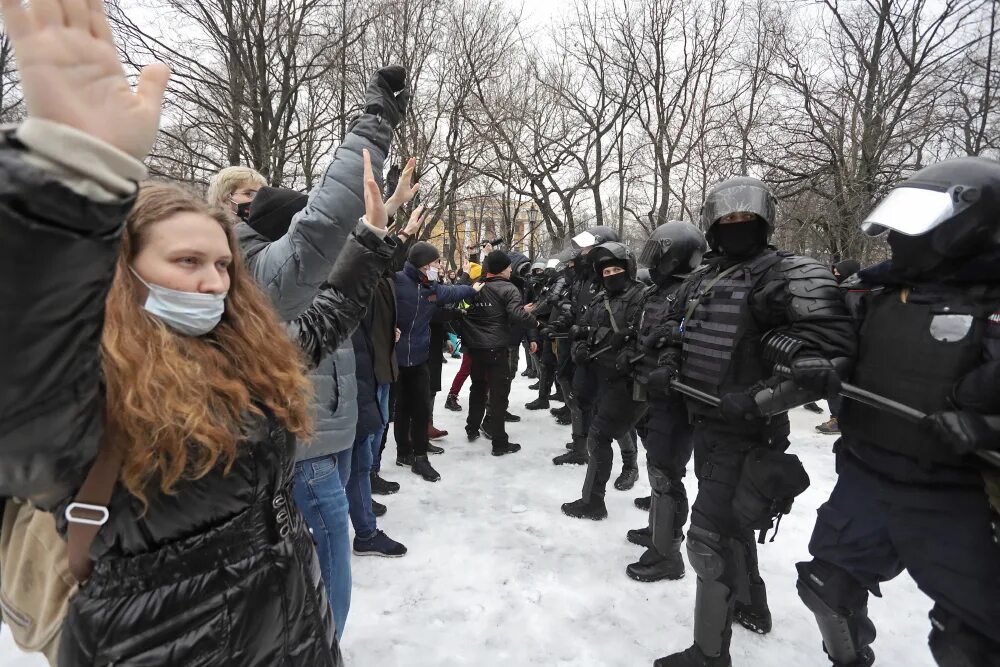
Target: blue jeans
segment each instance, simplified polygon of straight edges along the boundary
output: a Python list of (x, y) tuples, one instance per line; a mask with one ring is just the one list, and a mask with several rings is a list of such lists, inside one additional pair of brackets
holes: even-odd
[(372, 510), (372, 498), (370, 474), (372, 466), (372, 447), (369, 443), (373, 435), (359, 433), (352, 448), (350, 478), (346, 486), (346, 492), (348, 503), (350, 518), (358, 538), (364, 540), (370, 539), (375, 533), (377, 529), (376, 518)]
[(383, 384), (379, 384), (377, 391), (377, 397), (379, 405), (379, 409), (383, 419), (383, 426), (370, 436), (370, 445), (372, 456), (370, 471), (376, 473), (380, 471), (380, 467), (382, 452), (381, 446), (384, 433), (388, 427), (389, 419), (389, 408), (390, 384), (387, 383)]
[(348, 505), (345, 486), (350, 474), (351, 462), (351, 448), (341, 452), (301, 461), (295, 464), (293, 496), (312, 533), (321, 567), (322, 574), (336, 627), (338, 641), (342, 636), (350, 606), (352, 580), (350, 567), (351, 547), (348, 523)]

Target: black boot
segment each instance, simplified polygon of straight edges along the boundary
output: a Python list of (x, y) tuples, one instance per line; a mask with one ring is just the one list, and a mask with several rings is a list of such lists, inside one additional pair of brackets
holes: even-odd
[(731, 667), (732, 663), (730, 657), (726, 654), (716, 657), (711, 657), (705, 656), (696, 643), (683, 652), (677, 653), (658, 659), (653, 663), (654, 667)]
[(772, 618), (768, 607), (765, 583), (761, 580), (757, 582), (750, 581), (750, 593), (751, 601), (749, 605), (736, 601), (734, 611), (734, 620), (747, 629), (759, 634), (768, 634), (772, 628)]
[(602, 520), (607, 518), (607, 511), (603, 497), (592, 495), (590, 501), (586, 501), (582, 499), (564, 504), (560, 507), (565, 515), (575, 518), (585, 518), (593, 520)]
[(632, 529), (627, 532), (626, 537), (628, 542), (648, 549), (653, 547), (652, 538), (652, 533), (649, 527), (646, 527), (638, 529)]
[(480, 429), (482, 436), (489, 440), (493, 440), (492, 428), (489, 423), (489, 420), (484, 419)]
[(801, 406), (805, 409), (811, 412), (818, 414), (823, 414), (824, 410), (814, 402), (811, 402)]
[(636, 508), (645, 511), (649, 511), (651, 506), (651, 499), (650, 495), (645, 497), (641, 497), (634, 499), (634, 504)]
[(428, 443), (427, 450), (428, 454), (432, 454), (436, 455), (443, 454), (445, 450), (442, 448), (431, 443)]
[(556, 384), (555, 389), (549, 397), (550, 399), (559, 402), (565, 402), (563, 393), (561, 385)]
[(402, 467), (411, 467), (413, 464), (413, 455), (409, 454), (401, 457), (397, 455), (396, 461), (396, 465)]
[(508, 423), (515, 423), (521, 421), (521, 417), (517, 415), (513, 414), (509, 412), (505, 412), (504, 421)]
[(550, 414), (551, 414), (558, 419), (565, 418), (570, 418), (571, 414), (569, 406), (564, 406), (557, 408), (550, 409)]
[(415, 456), (413, 461), (412, 472), (421, 476), (425, 481), (432, 482), (436, 482), (441, 479), (440, 475), (431, 465), (428, 460), (427, 456)]
[(624, 467), (621, 473), (614, 482), (614, 487), (618, 490), (622, 491), (629, 490), (634, 486), (638, 478), (638, 472), (637, 467), (634, 466), (630, 467)]
[(536, 370), (533, 366), (528, 368), (526, 372), (523, 373), (524, 376), (533, 379), (535, 379), (539, 377)]
[(494, 441), (492, 447), (492, 455), (497, 457), (513, 453), (519, 452), (521, 448), (520, 444), (509, 442), (498, 444)]
[(548, 398), (538, 398), (524, 405), (527, 410), (535, 410), (548, 409), (550, 404)]
[(530, 385), (529, 385), (528, 389), (532, 391), (535, 391), (539, 389), (540, 385), (540, 381), (538, 381), (534, 383)]
[(375, 517), (381, 517), (385, 515), (387, 511), (387, 507), (384, 505), (372, 499), (371, 503), (372, 511)]
[(463, 410), (462, 406), (458, 403), (458, 399), (457, 395), (449, 393), (445, 405), (446, 409), (452, 411), (459, 412)]
[(553, 461), (554, 465), (583, 465), (587, 464), (589, 459), (587, 453), (585, 437), (574, 437), (573, 448), (569, 451), (554, 458)]
[(391, 495), (396, 493), (400, 490), (400, 486), (398, 483), (385, 480), (381, 478), (377, 472), (372, 472), (370, 475), (371, 490), (374, 495)]
[(466, 431), (467, 437), (469, 442), (473, 442), (479, 439), (480, 435), (480, 429), (476, 428), (472, 428), (466, 427)]
[(650, 548), (642, 554), (638, 562), (628, 565), (626, 569), (627, 575), (634, 580), (642, 582), (654, 582), (664, 580), (676, 580), (682, 578), (686, 572), (683, 558), (680, 552), (681, 539), (676, 539), (674, 548), (666, 555), (662, 554), (654, 548)]

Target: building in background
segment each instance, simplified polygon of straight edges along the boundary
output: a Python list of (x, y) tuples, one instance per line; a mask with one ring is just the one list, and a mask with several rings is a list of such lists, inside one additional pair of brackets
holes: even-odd
[[(544, 232), (544, 226), (535, 204), (530, 200), (504, 200), (498, 197), (486, 195), (463, 199), (455, 204), (453, 209), (446, 208), (426, 239), (441, 250), (443, 262), (450, 268), (462, 266), (463, 253), (469, 255), (465, 247), (502, 237), (505, 243), (504, 248), (521, 252), (532, 258), (539, 246), (539, 241)], [(453, 214), (454, 221), (449, 220)]]

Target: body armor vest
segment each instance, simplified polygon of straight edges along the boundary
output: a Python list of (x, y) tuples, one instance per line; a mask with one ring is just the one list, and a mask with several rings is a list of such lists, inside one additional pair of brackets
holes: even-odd
[(784, 255), (771, 250), (740, 264), (720, 279), (723, 269), (710, 270), (701, 276), (690, 293), (687, 308), (695, 306), (683, 323), (682, 361), (680, 375), (684, 383), (713, 395), (720, 396), (725, 393), (743, 391), (771, 375), (761, 356), (761, 337), (764, 332), (755, 321), (749, 302), (750, 297), (769, 269), (783, 259)]
[[(586, 319), (592, 329), (590, 342), (591, 352), (595, 353), (609, 345), (615, 332), (628, 332), (639, 314), (638, 309), (644, 297), (645, 287), (639, 283), (633, 283), (626, 291), (612, 298), (604, 291), (599, 292), (591, 304)], [(623, 348), (612, 348), (603, 352), (594, 359), (597, 363), (607, 368), (614, 369), (617, 358)]]
[[(950, 401), (956, 383), (966, 374), (982, 364), (983, 340), (989, 316), (995, 309), (1000, 293), (995, 287), (991, 298), (985, 298), (986, 289), (967, 288), (928, 296), (893, 289), (864, 296), (864, 319), (860, 330), (859, 354), (851, 382), (862, 388), (928, 413), (952, 409)], [(917, 424), (853, 400), (845, 399), (838, 420), (842, 432), (855, 442), (875, 446), (925, 462), (960, 464), (961, 460), (941, 441)]]

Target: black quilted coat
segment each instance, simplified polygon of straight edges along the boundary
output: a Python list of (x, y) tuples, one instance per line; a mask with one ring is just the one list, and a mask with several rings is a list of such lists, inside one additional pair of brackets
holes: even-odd
[[(119, 486), (110, 504), (110, 517), (91, 549), (97, 562), (92, 575), (73, 599), (63, 632), (59, 663), (64, 666), (302, 666), (339, 667), (342, 663), (311, 537), (291, 499), (290, 484), (295, 442), (273, 418), (248, 418), (237, 461), (227, 476), (219, 469), (200, 480), (179, 485), (173, 495), (153, 495), (147, 512)], [(102, 431), (99, 350), (105, 299), (113, 274), (122, 224), (132, 201), (97, 204), (75, 194), (43, 172), (27, 165), (15, 149), (0, 147), (0, 350), (0, 496), (25, 497), (58, 515), (82, 481), (97, 450)]]

